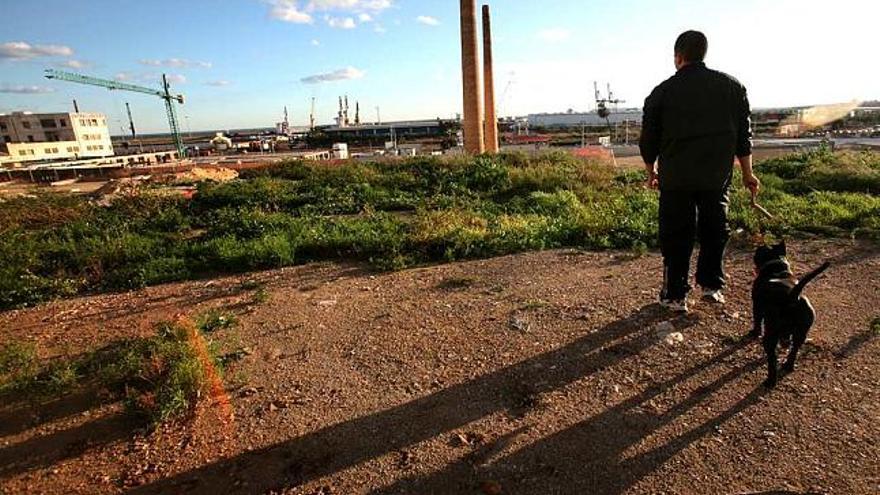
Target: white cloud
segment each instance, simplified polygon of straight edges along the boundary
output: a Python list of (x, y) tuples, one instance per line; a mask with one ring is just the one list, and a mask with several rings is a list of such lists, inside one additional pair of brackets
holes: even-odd
[(314, 21), (311, 15), (303, 11), (299, 10), (297, 3), (292, 0), (275, 0), (271, 2), (271, 7), (269, 13), (270, 18), (285, 22), (297, 24), (310, 24)]
[(317, 39), (312, 39), (310, 43), (311, 43), (312, 46), (316, 46), (316, 47), (321, 45), (320, 41)]
[(369, 11), (378, 12), (389, 8), (393, 5), (391, 0), (310, 0), (307, 5), (307, 10), (314, 11), (331, 11), (335, 10), (342, 11)]
[(184, 84), (187, 82), (187, 78), (184, 75), (180, 74), (168, 74), (167, 77), (166, 75), (167, 79), (170, 83), (179, 84)]
[(92, 67), (92, 63), (80, 60), (71, 59), (60, 63), (56, 64), (57, 66), (66, 68), (75, 69), (83, 69), (87, 68)]
[(209, 81), (205, 83), (205, 85), (215, 87), (223, 87), (228, 86), (232, 83), (231, 82), (226, 80), (215, 80), (213, 81)]
[(329, 82), (358, 79), (363, 78), (366, 72), (353, 67), (348, 67), (346, 68), (337, 70), (332, 72), (313, 75), (302, 78), (301, 81), (306, 84), (319, 84)]
[[(136, 73), (123, 71), (114, 75), (113, 79), (120, 82), (129, 82), (150, 83), (157, 86), (161, 81), (161, 75), (154, 73)], [(166, 77), (170, 83), (179, 84), (184, 84), (187, 82), (187, 78), (181, 74), (167, 74)]]
[(385, 34), (387, 31), (388, 30), (381, 25), (377, 24), (374, 28), (374, 32), (378, 33), (379, 34)]
[(551, 28), (540, 31), (537, 34), (538, 39), (551, 43), (559, 43), (568, 40), (571, 36), (571, 31), (566, 28)]
[(416, 21), (419, 23), (430, 26), (436, 26), (440, 24), (440, 22), (437, 18), (430, 16), (421, 15), (416, 18)]
[(19, 41), (0, 43), (0, 59), (21, 60), (34, 59), (32, 58), (47, 56), (63, 56), (67, 57), (72, 56), (74, 52), (70, 47), (62, 45), (32, 45), (26, 42)]
[(21, 94), (25, 95), (34, 94), (46, 94), (55, 92), (54, 88), (42, 86), (30, 85), (9, 85), (5, 84), (0, 86), (0, 93), (9, 94)]
[[(359, 21), (365, 23), (375, 21), (375, 15), (389, 8), (394, 4), (391, 0), (310, 0), (301, 2), (297, 0), (264, 0), (270, 5), (269, 18), (296, 24), (312, 24), (314, 20), (313, 13), (318, 12), (324, 12), (342, 14), (357, 14)], [(349, 29), (353, 27), (354, 18), (340, 17), (330, 26)]]
[(175, 58), (170, 58), (165, 60), (151, 59), (142, 59), (138, 62), (144, 65), (158, 67), (185, 68), (204, 68), (209, 69), (214, 65), (210, 62), (196, 61), (192, 61), (187, 59)]
[(333, 28), (344, 29), (353, 29), (356, 27), (356, 23), (354, 19), (350, 17), (341, 18), (331, 17), (327, 17), (326, 21), (328, 25)]

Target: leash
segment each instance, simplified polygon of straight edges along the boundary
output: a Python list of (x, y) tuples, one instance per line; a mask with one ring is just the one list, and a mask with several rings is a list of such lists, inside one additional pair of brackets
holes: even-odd
[(768, 220), (773, 220), (774, 216), (765, 208), (757, 202), (757, 191), (752, 190), (750, 203), (752, 208), (765, 218)]

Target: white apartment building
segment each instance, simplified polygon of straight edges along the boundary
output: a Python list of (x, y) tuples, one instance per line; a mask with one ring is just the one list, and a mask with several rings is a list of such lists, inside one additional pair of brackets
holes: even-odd
[(98, 113), (63, 113), (35, 114), (28, 112), (15, 112), (11, 114), (0, 114), (0, 165), (18, 165), (28, 162), (43, 162), (87, 158), (113, 157), (114, 153), (105, 115)]

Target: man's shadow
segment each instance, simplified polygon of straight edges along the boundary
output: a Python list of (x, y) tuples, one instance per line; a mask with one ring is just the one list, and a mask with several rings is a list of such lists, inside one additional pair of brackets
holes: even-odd
[[(489, 415), (522, 407), (522, 394), (510, 392), (526, 387), (532, 395), (553, 391), (615, 364), (629, 356), (636, 355), (658, 342), (651, 328), (657, 323), (671, 318), (656, 305), (648, 305), (626, 318), (612, 323), (565, 346), (398, 406), (327, 427), (272, 446), (248, 452), (134, 489), (133, 493), (176, 493), (192, 491), (203, 493), (259, 493), (293, 487), (333, 474), (362, 463), (448, 433)], [(590, 425), (600, 427), (648, 398), (638, 397), (602, 413), (603, 421), (590, 420), (580, 431), (589, 431)], [(427, 491), (443, 491), (456, 482), (441, 475), (432, 479), (403, 481), (400, 486), (425, 486)], [(702, 363), (686, 372), (642, 395), (658, 393), (697, 373), (708, 364)], [(677, 328), (685, 328), (696, 323), (695, 317), (679, 317), (671, 320)], [(711, 361), (721, 362), (746, 344), (739, 344), (725, 350)], [(536, 444), (535, 450), (548, 442), (579, 442), (557, 435)], [(625, 438), (627, 445), (639, 437), (638, 431)], [(541, 374), (541, 381), (535, 382), (536, 372)], [(452, 466), (448, 471), (453, 477), (456, 468)]]
[[(695, 441), (712, 433), (725, 422), (758, 402), (766, 390), (760, 385), (726, 411), (648, 451), (626, 458), (626, 451), (701, 404), (715, 392), (744, 374), (760, 368), (761, 360), (755, 359), (729, 370), (711, 382), (700, 386), (689, 396), (658, 415), (645, 414), (640, 407), (694, 375), (722, 364), (747, 344), (741, 342), (726, 349), (712, 358), (689, 369), (579, 423), (542, 439), (489, 464), (487, 453), (477, 451), (462, 460), (428, 476), (403, 479), (385, 488), (370, 492), (374, 495), (414, 493), (455, 493), (472, 491), (488, 480), (503, 487), (505, 493), (530, 494), (618, 494), (624, 492)], [(494, 446), (488, 445), (484, 448), (491, 451)]]

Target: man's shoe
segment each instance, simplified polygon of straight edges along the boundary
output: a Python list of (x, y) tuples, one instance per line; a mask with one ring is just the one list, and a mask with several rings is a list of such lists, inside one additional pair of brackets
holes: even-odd
[(711, 289), (704, 289), (703, 292), (702, 299), (709, 302), (717, 304), (725, 304), (726, 300), (721, 290), (719, 289), (715, 290)]
[(663, 299), (660, 302), (661, 307), (677, 313), (688, 313), (688, 308), (686, 299), (677, 300)]

